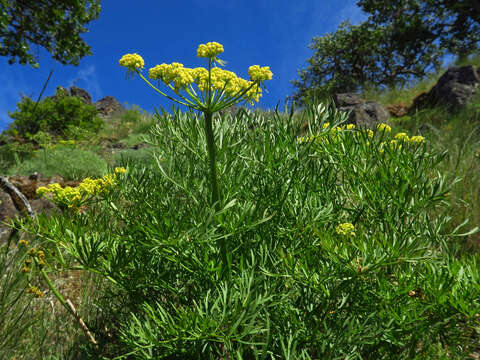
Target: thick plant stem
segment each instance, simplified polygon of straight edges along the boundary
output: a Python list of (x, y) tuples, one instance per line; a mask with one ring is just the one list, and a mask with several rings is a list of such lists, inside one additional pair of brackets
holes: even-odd
[(219, 211), (219, 194), (217, 181), (216, 168), (216, 164), (215, 149), (213, 129), (212, 120), (212, 113), (205, 112), (205, 130), (207, 142), (207, 146), (209, 159), (210, 174), (211, 190), (212, 200), (212, 204), (215, 204), (215, 209)]
[[(215, 147), (213, 130), (212, 119), (212, 113), (205, 112), (205, 130), (207, 142), (207, 146), (209, 159), (210, 175), (212, 203), (215, 207), (216, 212), (220, 210), (220, 197), (218, 189), (216, 170), (216, 166)], [(226, 272), (228, 266), (226, 242), (226, 239), (222, 237), (222, 238), (218, 240), (218, 245), (220, 250), (221, 260), (221, 277), (223, 278)]]

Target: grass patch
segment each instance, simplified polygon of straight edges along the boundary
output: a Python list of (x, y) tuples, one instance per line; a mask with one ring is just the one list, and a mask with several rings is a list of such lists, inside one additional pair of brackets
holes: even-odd
[(91, 151), (81, 149), (66, 145), (58, 145), (52, 148), (46, 148), (38, 150), (33, 158), (28, 159), (8, 169), (8, 175), (29, 175), (37, 171), (43, 175), (49, 177), (56, 175), (60, 175), (66, 180), (78, 180), (87, 177), (100, 177), (107, 172), (107, 162), (97, 154)]

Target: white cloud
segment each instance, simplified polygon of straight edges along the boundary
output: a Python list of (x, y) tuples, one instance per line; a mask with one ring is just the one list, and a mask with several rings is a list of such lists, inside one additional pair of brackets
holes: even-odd
[(76, 86), (86, 90), (91, 96), (93, 102), (98, 100), (101, 98), (103, 93), (101, 89), (100, 84), (97, 77), (95, 65), (91, 65), (87, 67), (82, 69), (81, 69), (76, 73), (75, 77), (69, 80), (67, 87)]

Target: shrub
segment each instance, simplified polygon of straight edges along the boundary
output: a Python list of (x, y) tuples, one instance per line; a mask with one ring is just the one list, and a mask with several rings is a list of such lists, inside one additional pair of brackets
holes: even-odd
[(0, 174), (6, 173), (10, 167), (20, 164), (23, 161), (29, 158), (33, 154), (34, 148), (33, 144), (29, 143), (22, 144), (18, 142), (14, 141), (15, 142), (10, 142), (0, 146)]
[[(218, 171), (223, 198), (219, 210), (209, 201), (209, 192), (206, 138), (200, 121), (191, 114), (177, 114), (173, 117), (164, 117), (151, 132), (150, 143), (156, 147), (156, 169), (130, 164), (113, 191), (89, 211), (73, 216), (60, 215), (31, 225), (29, 232), (38, 239), (48, 239), (48, 245), (66, 257), (75, 259), (75, 267), (100, 274), (111, 283), (112, 301), (104, 311), (111, 311), (111, 344), (118, 355), (131, 354), (134, 359), (217, 359), (221, 358), (252, 359), (398, 359), (413, 358), (418, 352), (422, 358), (440, 358), (447, 351), (457, 358), (465, 358), (478, 340), (476, 314), (480, 311), (478, 255), (461, 255), (450, 243), (460, 236), (459, 228), (446, 232), (449, 218), (444, 216), (450, 185), (436, 170), (446, 154), (434, 151), (417, 137), (397, 136), (386, 127), (369, 130), (337, 126), (342, 120), (323, 107), (308, 108), (307, 116), (293, 123), (292, 116), (246, 114), (251, 118), (229, 124), (220, 120), (215, 123), (218, 145)], [(229, 269), (225, 276), (221, 271), (218, 241), (225, 238)], [(308, 120), (308, 130), (303, 139), (296, 138), (299, 125)], [(101, 336), (104, 328), (95, 328), (95, 334)], [(430, 216), (436, 208), (439, 216)]]
[(100, 118), (96, 116), (96, 108), (92, 105), (84, 104), (80, 98), (68, 96), (65, 91), (59, 90), (53, 98), (47, 98), (41, 101), (36, 104), (32, 99), (24, 96), (21, 101), (17, 104), (18, 110), (8, 115), (14, 120), (10, 127), (18, 132), (18, 135), (24, 137), (43, 131), (56, 135), (64, 135), (69, 125), (77, 126), (90, 131), (96, 132), (103, 126), (103, 122)]

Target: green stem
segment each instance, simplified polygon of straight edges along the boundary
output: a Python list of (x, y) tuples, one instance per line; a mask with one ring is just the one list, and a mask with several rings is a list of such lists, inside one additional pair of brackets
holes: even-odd
[[(213, 129), (212, 120), (213, 114), (210, 112), (204, 112), (205, 118), (205, 130), (207, 142), (207, 147), (208, 151), (210, 172), (210, 176), (212, 199), (212, 203), (215, 207), (216, 212), (220, 210), (220, 197), (218, 189), (216, 170), (215, 147)], [(227, 257), (227, 251), (226, 240), (223, 236), (222, 238), (218, 240), (218, 245), (220, 250), (221, 264), (221, 277), (223, 278), (226, 272), (228, 266)]]
[(217, 182), (216, 167), (215, 149), (213, 129), (212, 120), (213, 114), (209, 112), (205, 112), (205, 130), (207, 142), (207, 146), (209, 159), (210, 175), (211, 188), (212, 198), (212, 204), (214, 204), (216, 210), (219, 210), (219, 194)]
[(60, 302), (67, 310), (69, 312), (74, 316), (76, 316), (75, 315), (68, 305), (63, 297), (58, 291), (49, 278), (44, 269), (41, 269), (41, 273), (44, 279), (49, 287), (52, 291), (55, 296)]

